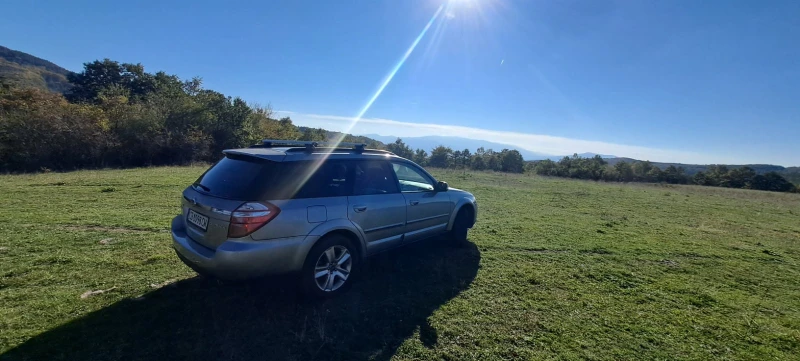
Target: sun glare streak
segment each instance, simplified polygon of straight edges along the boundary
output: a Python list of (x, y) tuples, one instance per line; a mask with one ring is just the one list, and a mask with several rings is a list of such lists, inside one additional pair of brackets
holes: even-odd
[[(428, 30), (444, 10), (445, 6), (442, 4), (435, 13), (401, 58), (388, 74), (383, 80), (378, 88), (365, 105), (352, 120), (343, 132), (338, 135), (332, 142), (334, 147), (337, 147), (342, 141), (345, 135), (350, 133), (352, 130), (381, 94), (412, 53), (416, 47), (424, 37)], [(300, 189), (310, 178), (324, 163), (331, 151), (327, 151), (324, 155), (314, 160), (312, 165), (305, 170), (301, 177), (300, 182), (296, 183), (296, 187), (293, 193)]]
[[(370, 108), (388, 85), (409, 57), (442, 12), (445, 7), (443, 3), (435, 13), (420, 33), (405, 52), (401, 58), (384, 79), (376, 91), (364, 106), (354, 118), (344, 133), (349, 133), (352, 129)], [(341, 138), (336, 142), (339, 143)], [(344, 136), (343, 133), (340, 137)]]
[(432, 34), (428, 37), (430, 38), (422, 54), (422, 63), (420, 64), (420, 68), (424, 69), (431, 65), (431, 63), (435, 60), (443, 34), (446, 32), (448, 25), (455, 16), (452, 11), (453, 2), (452, 0), (447, 2), (444, 12), (446, 20), (437, 22)]

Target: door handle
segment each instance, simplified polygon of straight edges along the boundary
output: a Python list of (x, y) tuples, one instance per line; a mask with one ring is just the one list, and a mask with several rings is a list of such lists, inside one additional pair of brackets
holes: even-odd
[(353, 210), (358, 213), (359, 213), (363, 212), (367, 210), (367, 206), (353, 206)]
[(411, 202), (410, 200), (410, 205), (413, 206), (415, 206), (419, 204), (419, 201), (417, 200), (412, 200)]

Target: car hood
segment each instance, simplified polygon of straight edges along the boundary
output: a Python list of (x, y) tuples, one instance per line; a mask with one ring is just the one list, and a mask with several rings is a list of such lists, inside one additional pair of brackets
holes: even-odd
[(469, 192), (456, 188), (450, 188), (448, 190), (449, 193), (455, 196), (462, 197), (471, 198), (469, 199), (474, 199), (474, 195)]

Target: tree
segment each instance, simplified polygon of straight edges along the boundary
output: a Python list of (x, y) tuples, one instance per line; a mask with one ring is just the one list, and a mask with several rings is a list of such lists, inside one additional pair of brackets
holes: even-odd
[(476, 152), (477, 153), (472, 156), (471, 163), (471, 168), (477, 170), (482, 170), (486, 169), (486, 165), (484, 161), (484, 157), (480, 154)]
[(620, 175), (616, 168), (617, 167), (607, 166), (604, 170), (602, 177), (602, 180), (607, 181), (619, 181), (620, 179)]
[(635, 180), (638, 181), (648, 182), (657, 181), (656, 179), (650, 179), (649, 173), (654, 167), (651, 162), (647, 161), (638, 161), (640, 162), (635, 162), (632, 166), (633, 175)]
[(731, 169), (728, 173), (727, 180), (728, 178), (728, 187), (737, 188), (743, 188), (750, 187), (753, 179), (756, 175), (756, 172), (752, 168), (748, 167), (743, 167), (739, 168)]
[(632, 181), (634, 177), (633, 170), (630, 164), (623, 161), (618, 163), (614, 167), (619, 175), (618, 180), (624, 182), (628, 182)]
[(428, 155), (426, 151), (422, 149), (417, 149), (414, 154), (413, 158), (413, 162), (414, 162), (421, 166), (427, 165), (427, 161)]
[[(271, 108), (246, 103), (241, 99), (203, 88), (201, 78), (186, 80), (163, 72), (147, 73), (141, 64), (128, 64), (105, 59), (84, 64), (84, 70), (69, 77), (75, 84), (65, 97), (59, 94), (16, 89), (10, 84), (0, 84), (0, 171), (33, 171), (43, 167), (55, 170), (69, 170), (82, 167), (133, 166), (179, 164), (197, 161), (210, 162), (218, 160), (223, 149), (243, 147), (258, 143), (262, 139), (299, 139), (318, 141), (334, 138), (348, 141), (369, 143), (370, 147), (380, 148), (384, 145), (371, 139), (317, 129), (296, 127), (289, 117), (274, 120)], [(413, 153), (398, 152), (409, 158)]]
[(387, 150), (401, 157), (408, 159), (412, 159), (414, 156), (414, 151), (408, 146), (403, 142), (401, 138), (397, 138), (394, 143), (387, 144)]
[(0, 169), (32, 171), (38, 170), (42, 167), (55, 170), (63, 170), (103, 165), (108, 128), (108, 123), (100, 109), (92, 106), (68, 103), (61, 95), (36, 89), (9, 89), (0, 92)]
[(587, 159), (584, 158), (583, 167), (586, 168), (586, 173), (588, 177), (585, 179), (599, 180), (603, 177), (603, 173), (605, 169), (606, 164), (608, 164), (604, 158), (596, 154), (594, 157)]
[(450, 166), (452, 159), (453, 152), (451, 148), (440, 145), (433, 149), (430, 156), (428, 160), (428, 164), (433, 167), (446, 168)]
[(713, 186), (712, 181), (708, 175), (705, 172), (699, 171), (692, 178), (692, 183), (694, 184), (706, 186)]
[(284, 117), (278, 120), (270, 118), (272, 113), (271, 109), (257, 105), (250, 105), (253, 110), (250, 121), (252, 128), (250, 139), (246, 142), (249, 144), (258, 144), (261, 140), (268, 139), (278, 139), (295, 140), (300, 138), (302, 134), (293, 124), (289, 117)]
[(669, 165), (663, 172), (663, 178), (667, 183), (674, 184), (682, 184), (687, 183), (687, 179), (685, 175), (684, 169), (681, 167), (676, 167), (673, 165)]
[(664, 172), (659, 168), (658, 167), (654, 167), (648, 171), (646, 177), (650, 182), (664, 182), (665, 180), (664, 176)]
[(492, 150), (493, 149), (488, 149), (483, 153), (484, 161), (486, 165), (486, 169), (496, 171), (500, 171), (502, 166), (501, 162), (498, 156), (498, 153)]
[(762, 175), (755, 175), (752, 180), (750, 187), (752, 189), (780, 192), (790, 192), (795, 191), (795, 186), (779, 174), (775, 172), (769, 172)]
[(302, 134), (298, 140), (305, 141), (309, 141), (320, 142), (326, 140), (327, 134), (325, 130), (320, 128), (307, 128), (303, 129)]
[(156, 90), (157, 85), (155, 77), (151, 74), (145, 73), (144, 68), (141, 64), (121, 63), (108, 59), (83, 64), (85, 69), (79, 73), (72, 73), (68, 75), (68, 79), (74, 86), (67, 92), (66, 97), (70, 102), (85, 102), (96, 103), (100, 94), (105, 90), (114, 87), (124, 90), (131, 100), (140, 100)]
[(709, 185), (727, 187), (729, 182), (728, 179), (728, 170), (727, 166), (723, 165), (712, 165), (708, 167), (706, 174), (707, 176)]
[(470, 167), (471, 161), (471, 153), (468, 149), (464, 149), (461, 153), (461, 160), (460, 162), (464, 168), (466, 168)]
[(533, 170), (536, 174), (544, 176), (558, 176), (558, 164), (550, 159), (545, 159), (535, 163)]
[(453, 152), (452, 161), (452, 166), (456, 168), (459, 168), (462, 164), (463, 159), (462, 158), (462, 152), (459, 150), (457, 150)]
[(516, 150), (512, 150), (504, 149), (501, 153), (501, 160), (502, 164), (501, 167), (502, 171), (506, 172), (517, 173), (522, 173), (524, 169), (524, 162), (523, 158), (520, 153)]

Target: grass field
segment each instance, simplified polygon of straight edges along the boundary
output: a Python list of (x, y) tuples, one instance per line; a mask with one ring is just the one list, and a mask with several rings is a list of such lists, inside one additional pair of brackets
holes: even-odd
[(455, 249), (428, 242), (379, 256), (369, 263), (366, 276), (341, 298), (317, 302), (301, 300), (283, 279), (241, 284), (222, 284), (198, 278), (172, 254), (168, 230), (171, 217), (177, 213), (181, 190), (203, 171), (202, 167), (160, 168), (0, 176), (0, 359), (130, 360), (135, 359), (385, 360), (618, 359), (717, 359), (786, 360), (800, 357), (800, 195), (686, 186), (621, 185), (488, 173), (433, 172), (452, 186), (469, 190), (479, 199), (479, 222), (470, 234), (471, 245)]

